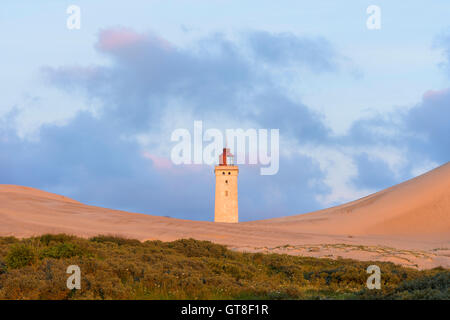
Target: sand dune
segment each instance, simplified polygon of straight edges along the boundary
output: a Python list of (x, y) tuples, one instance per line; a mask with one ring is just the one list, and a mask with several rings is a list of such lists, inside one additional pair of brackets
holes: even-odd
[(420, 176), (363, 198), (343, 205), (311, 213), (261, 221), (264, 224), (274, 224), (291, 228), (298, 227), (313, 232), (337, 234), (366, 235), (400, 235), (424, 237), (437, 239), (442, 238), (450, 239), (450, 162), (440, 167)]
[(119, 235), (142, 240), (157, 239), (166, 241), (190, 237), (202, 240), (208, 240), (227, 245), (234, 250), (274, 252), (322, 257), (342, 257), (366, 260), (377, 260), (388, 261), (414, 267), (427, 268), (438, 266), (450, 267), (450, 162), (438, 168), (418, 177), (358, 200), (339, 206), (311, 213), (280, 218), (232, 224), (224, 224), (208, 222), (183, 220), (114, 210), (86, 205), (66, 197), (27, 187), (7, 185), (0, 185), (0, 236), (26, 237), (46, 233), (67, 233), (86, 237), (101, 234)]

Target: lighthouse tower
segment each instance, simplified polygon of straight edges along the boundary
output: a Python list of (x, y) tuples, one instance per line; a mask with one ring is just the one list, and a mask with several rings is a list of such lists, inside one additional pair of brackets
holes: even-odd
[(238, 197), (237, 180), (239, 171), (237, 166), (233, 165), (233, 156), (228, 148), (224, 148), (219, 160), (219, 165), (215, 166), (216, 185), (215, 190), (215, 222), (236, 223), (238, 222)]

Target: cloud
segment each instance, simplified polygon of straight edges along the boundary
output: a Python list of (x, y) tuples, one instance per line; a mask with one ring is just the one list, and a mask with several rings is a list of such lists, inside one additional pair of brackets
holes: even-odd
[[(275, 68), (283, 61), (290, 61), (295, 64), (326, 72), (332, 72), (338, 63), (335, 53), (324, 39), (299, 38), (291, 34), (272, 34), (264, 32), (252, 33), (244, 38), (244, 45), (227, 39), (223, 34), (215, 34), (199, 41), (190, 48), (178, 48), (167, 41), (152, 34), (139, 34), (127, 29), (106, 29), (100, 33), (96, 48), (113, 60), (113, 67), (75, 67), (45, 68), (44, 73), (50, 82), (67, 90), (79, 89), (84, 90), (89, 97), (99, 99), (104, 102), (104, 114), (113, 121), (122, 121), (125, 128), (137, 131), (147, 129), (156, 122), (171, 100), (175, 98), (182, 101), (185, 112), (191, 112), (196, 116), (213, 118), (222, 117), (238, 121), (243, 118), (259, 117), (264, 123), (268, 119), (293, 112), (298, 117), (296, 121), (297, 126), (301, 124), (307, 125), (315, 131), (323, 129), (318, 116), (304, 107), (299, 101), (295, 101), (277, 86), (278, 79), (272, 73), (261, 71), (260, 59), (267, 61)], [(247, 54), (248, 50), (253, 50), (257, 60), (249, 58)], [(265, 99), (270, 99), (272, 103), (261, 106)], [(260, 51), (261, 47), (271, 48), (270, 52)]]
[(440, 34), (434, 41), (433, 47), (436, 49), (441, 50), (444, 60), (440, 64), (440, 65), (450, 78), (450, 32)]
[(101, 31), (99, 37), (96, 47), (101, 51), (108, 52), (116, 52), (119, 50), (126, 50), (134, 46), (139, 45), (146, 42), (150, 39), (157, 39), (155, 38), (151, 38), (147, 35), (142, 35), (137, 33), (130, 29), (124, 28), (120, 28), (116, 29), (106, 29)]
[(267, 64), (285, 67), (304, 67), (316, 72), (324, 72), (335, 71), (338, 69), (340, 56), (335, 51), (331, 44), (327, 40), (323, 38), (298, 37), (291, 33), (278, 33), (276, 34), (263, 31), (256, 31), (248, 34), (249, 47), (256, 58)]
[[(42, 72), (46, 80), (53, 86), (59, 87), (69, 95), (82, 93), (88, 100), (101, 101), (101, 109), (94, 113), (80, 112), (63, 125), (48, 124), (41, 127), (36, 141), (21, 140), (17, 137), (1, 145), (3, 150), (8, 150), (13, 162), (2, 158), (0, 178), (8, 183), (27, 185), (65, 194), (87, 203), (128, 210), (183, 218), (211, 220), (213, 216), (214, 194), (214, 175), (211, 167), (174, 167), (169, 160), (170, 133), (180, 125), (191, 127), (193, 118), (212, 125), (219, 124), (221, 129), (243, 127), (280, 128), (288, 139), (320, 140), (327, 136), (328, 129), (322, 123), (321, 116), (287, 94), (283, 88), (275, 85), (278, 81), (271, 72), (261, 70), (259, 61), (263, 59), (274, 68), (278, 68), (278, 58), (269, 63), (267, 56), (248, 57), (248, 52), (255, 49), (255, 38), (243, 38), (242, 42), (232, 41), (222, 34), (214, 34), (198, 41), (188, 48), (181, 48), (151, 33), (140, 34), (125, 28), (101, 30), (95, 49), (111, 61), (110, 65), (43, 67)], [(320, 182), (321, 173), (317, 164), (308, 155), (282, 157), (280, 173), (271, 179), (260, 176), (257, 167), (241, 168), (240, 189), (240, 212), (243, 220), (281, 215), (318, 208), (313, 195), (326, 189)], [(332, 73), (335, 59), (324, 40), (302, 39), (286, 34), (280, 35), (264, 33), (258, 35), (258, 45), (280, 38), (280, 51), (284, 51), (288, 40), (292, 63)], [(309, 45), (314, 52), (327, 51), (320, 55), (303, 52)]]
[(416, 134), (415, 138), (409, 140), (409, 148), (418, 153), (425, 154), (435, 161), (441, 163), (449, 160), (450, 152), (450, 89), (436, 91), (429, 91), (425, 93), (422, 102), (411, 109), (405, 117), (405, 123), (406, 129)]
[[(4, 183), (30, 186), (70, 196), (89, 204), (152, 214), (169, 216), (181, 218), (211, 220), (213, 216), (214, 196), (214, 179), (213, 168), (208, 166), (173, 166), (167, 158), (154, 155), (142, 149), (138, 142), (121, 137), (120, 130), (100, 118), (96, 118), (87, 112), (81, 112), (64, 126), (51, 124), (41, 127), (37, 141), (25, 141), (9, 132), (7, 140), (0, 139), (1, 152), (0, 157), (0, 180)], [(241, 168), (240, 183), (240, 201), (241, 219), (246, 220), (288, 214), (292, 206), (310, 210), (317, 207), (313, 196), (316, 189), (311, 189), (305, 183), (320, 176), (320, 172), (312, 160), (305, 157), (291, 159), (282, 159), (282, 171), (272, 179), (259, 175), (257, 168)]]
[[(359, 175), (353, 182), (362, 187), (380, 189), (425, 172), (422, 168), (431, 169), (450, 160), (450, 127), (448, 119), (450, 119), (450, 89), (431, 90), (424, 93), (422, 101), (406, 110), (397, 110), (383, 116), (378, 115), (355, 121), (346, 136), (336, 138), (336, 143), (349, 147), (358, 148), (363, 151), (359, 154), (355, 154), (355, 161), (357, 162)], [(396, 153), (391, 150), (397, 150), (404, 157), (395, 168), (389, 164), (389, 157)], [(374, 148), (384, 148), (385, 154), (370, 155), (366, 153)]]
[[(81, 112), (65, 125), (59, 126), (52, 124), (41, 127), (37, 141), (24, 141), (10, 131), (8, 140), (0, 140), (0, 168), (0, 179), (2, 183), (24, 185), (68, 195), (89, 204), (159, 215), (170, 215), (187, 218), (207, 219), (211, 203), (210, 199), (212, 194), (210, 186), (213, 178), (206, 174), (207, 168), (203, 168), (199, 171), (178, 168), (178, 172), (166, 172), (166, 168), (161, 166), (161, 159), (146, 157), (138, 143), (122, 138), (119, 130), (102, 119), (97, 119), (87, 112)], [(183, 192), (177, 192), (182, 185), (187, 186)]]
[[(328, 204), (336, 204), (399, 182), (422, 168), (447, 161), (449, 156), (449, 91), (431, 91), (425, 94), (421, 102), (409, 110), (374, 116), (356, 121), (346, 135), (335, 137), (321, 115), (290, 94), (284, 83), (292, 74), (337, 72), (346, 62), (324, 38), (299, 37), (288, 33), (276, 34), (257, 31), (244, 34), (237, 40), (231, 40), (222, 34), (213, 34), (186, 47), (179, 47), (152, 33), (139, 33), (123, 28), (101, 30), (95, 49), (111, 62), (107, 65), (46, 67), (41, 71), (48, 82), (66, 92), (68, 96), (82, 94), (86, 99), (100, 101), (100, 109), (93, 112), (81, 111), (63, 125), (47, 124), (42, 126), (35, 141), (22, 140), (16, 135), (13, 123), (18, 114), (12, 113), (0, 123), (0, 180), (4, 183), (27, 185), (67, 195), (87, 203), (126, 210), (191, 219), (212, 220), (214, 207), (214, 178), (212, 166), (173, 166), (169, 160), (171, 131), (181, 127), (190, 128), (194, 119), (223, 130), (227, 128), (279, 128), (282, 147), (279, 173), (274, 176), (260, 176), (258, 168), (247, 166), (240, 167), (239, 195), (240, 213), (243, 220), (258, 219), (312, 211)], [(406, 159), (396, 159), (398, 153)]]
[(379, 158), (372, 158), (366, 153), (362, 153), (354, 157), (357, 167), (357, 174), (353, 180), (355, 187), (360, 188), (368, 188), (372, 190), (381, 190), (391, 186), (397, 183), (397, 179), (395, 178), (395, 174), (386, 162)]

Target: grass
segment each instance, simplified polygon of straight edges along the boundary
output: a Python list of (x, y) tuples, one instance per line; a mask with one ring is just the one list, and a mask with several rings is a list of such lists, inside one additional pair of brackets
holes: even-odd
[[(150, 241), (143, 242), (112, 236), (97, 236), (89, 240), (61, 234), (57, 235), (46, 235), (21, 240), (11, 237), (0, 237), (0, 299), (450, 299), (450, 271), (442, 268), (420, 271), (385, 262), (364, 262), (346, 259), (335, 260), (277, 254), (245, 253), (230, 251), (226, 247), (209, 242), (185, 239), (172, 242)], [(382, 290), (369, 290), (364, 287), (368, 276), (365, 270), (373, 263), (381, 268)], [(65, 272), (69, 265), (78, 265), (81, 270), (81, 290), (70, 290), (65, 286), (69, 275)]]

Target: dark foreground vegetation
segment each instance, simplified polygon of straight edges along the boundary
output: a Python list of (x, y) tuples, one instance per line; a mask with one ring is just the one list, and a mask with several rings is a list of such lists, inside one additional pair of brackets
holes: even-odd
[[(424, 271), (419, 271), (388, 263), (322, 259), (275, 254), (247, 253), (233, 252), (220, 245), (190, 239), (171, 242), (151, 241), (142, 242), (118, 237), (102, 236), (86, 239), (63, 235), (46, 235), (22, 240), (10, 237), (0, 238), (0, 299), (450, 299), (450, 271), (440, 268)], [(365, 286), (368, 275), (365, 268), (376, 263), (381, 269), (381, 290), (368, 290)], [(69, 276), (66, 272), (68, 265), (78, 265), (81, 270), (81, 290), (67, 290), (66, 283)]]

